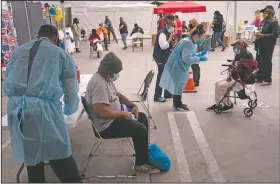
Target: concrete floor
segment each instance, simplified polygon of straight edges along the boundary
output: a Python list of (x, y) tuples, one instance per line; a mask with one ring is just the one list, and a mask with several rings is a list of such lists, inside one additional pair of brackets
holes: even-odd
[[(158, 127), (158, 130), (150, 130), (150, 142), (158, 144), (170, 157), (172, 164), (170, 172), (154, 175), (138, 173), (135, 179), (103, 179), (91, 178), (84, 181), (87, 182), (184, 182), (188, 181), (199, 182), (216, 182), (220, 181), (231, 182), (280, 182), (279, 155), (279, 44), (275, 49), (273, 60), (273, 85), (266, 87), (255, 86), (261, 106), (256, 108), (252, 117), (247, 119), (243, 114), (244, 101), (238, 101), (238, 105), (231, 111), (217, 116), (214, 112), (206, 112), (205, 109), (214, 102), (214, 81), (218, 79), (223, 68), (221, 64), (233, 57), (232, 49), (228, 48), (225, 52), (217, 51), (209, 54), (209, 61), (201, 64), (201, 82), (197, 93), (183, 95), (184, 102), (188, 104), (192, 112), (185, 114), (173, 114), (172, 99), (164, 104), (155, 103), (150, 99), (151, 112)], [(137, 92), (148, 71), (153, 70), (157, 73), (156, 65), (152, 58), (152, 48), (150, 41), (146, 40), (143, 52), (139, 50), (132, 52), (132, 48), (122, 51), (122, 43), (110, 45), (110, 50), (114, 52), (122, 59), (124, 68), (116, 85), (119, 91), (125, 94)], [(83, 169), (94, 140), (89, 122), (84, 114), (76, 128), (70, 129), (73, 153), (80, 171)], [(105, 174), (109, 175), (124, 174), (132, 174), (131, 167), (134, 159), (127, 157), (103, 157), (92, 159), (86, 173), (87, 176)], [(72, 55), (82, 74), (90, 74), (95, 73), (101, 59), (89, 58), (89, 52), (88, 43), (81, 45), (82, 53)], [(11, 159), (11, 148), (9, 144), (2, 151), (2, 182), (15, 182), (16, 174), (19, 167), (12, 164)], [(120, 152), (113, 141), (107, 141), (101, 148), (113, 153)], [(48, 182), (59, 182), (49, 166), (46, 166), (46, 177)], [(9, 140), (9, 132), (7, 128), (2, 128), (2, 146)], [(152, 100), (156, 78), (154, 78), (149, 93), (149, 98)], [(120, 144), (129, 152), (129, 146), (126, 140), (120, 140)], [(21, 176), (21, 182), (27, 182), (26, 169)], [(2, 101), (2, 113), (6, 113), (6, 101)]]

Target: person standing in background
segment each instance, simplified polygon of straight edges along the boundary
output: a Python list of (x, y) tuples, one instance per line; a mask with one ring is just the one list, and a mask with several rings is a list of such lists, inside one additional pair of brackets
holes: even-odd
[(182, 24), (182, 31), (183, 33), (187, 32), (188, 26), (187, 28), (186, 21), (183, 21)]
[(81, 32), (83, 29), (82, 25), (79, 22), (78, 18), (74, 18), (73, 21), (72, 27), (71, 28), (72, 30), (75, 43), (76, 52), (80, 53), (81, 51), (79, 49), (79, 44), (81, 40)]
[(257, 82), (262, 84), (259, 85), (264, 86), (271, 85), (272, 81), (272, 59), (274, 50), (279, 34), (279, 25), (277, 20), (272, 18), (275, 14), (275, 12), (273, 6), (269, 5), (263, 9), (259, 11), (264, 14), (263, 15), (263, 20), (260, 25), (259, 27), (259, 31), (254, 35), (256, 36), (255, 47), (257, 52), (257, 56), (256, 58), (259, 64), (259, 69), (260, 69), (257, 75)]
[[(221, 38), (220, 38), (223, 43), (224, 43), (224, 37), (226, 30), (226, 23), (223, 19), (222, 33), (221, 31)], [(222, 46), (221, 44), (220, 46)]]
[(178, 15), (175, 15), (175, 35), (176, 33), (175, 37), (176, 35), (175, 40), (175, 45), (177, 45), (177, 44), (182, 38), (182, 23), (179, 19)]
[(255, 18), (251, 25), (254, 25), (255, 27), (259, 27), (260, 23), (261, 23), (260, 12), (258, 9), (256, 12), (255, 10)]
[(120, 30), (121, 37), (124, 45), (123, 50), (126, 50), (127, 48), (127, 44), (126, 39), (128, 34), (128, 30), (127, 25), (123, 18), (124, 17), (120, 17), (119, 32)]
[(115, 34), (113, 26), (110, 19), (109, 20), (108, 16), (105, 16), (105, 21), (104, 22), (108, 31), (108, 44), (110, 44), (111, 32), (113, 36), (113, 38), (117, 44), (118, 42), (118, 41)]
[(164, 67), (167, 61), (170, 54), (171, 54), (173, 47), (173, 43), (172, 45), (174, 34), (174, 22), (175, 18), (174, 15), (166, 15), (164, 18), (164, 29), (161, 29), (157, 34), (153, 53), (153, 57), (158, 67), (158, 72), (157, 76), (155, 89), (154, 100), (156, 102), (166, 102), (166, 99), (174, 97), (166, 90), (164, 90), (164, 99), (162, 96), (162, 92), (163, 90), (159, 85)]
[(164, 15), (160, 14), (159, 17), (160, 17), (157, 23), (157, 32), (158, 32), (162, 29), (164, 29)]
[[(191, 66), (193, 73), (194, 86), (197, 87), (199, 86), (200, 80), (200, 68), (199, 63), (195, 63), (191, 65)], [(199, 25), (198, 21), (195, 19), (193, 19), (189, 21), (189, 29), (190, 35), (194, 29)], [(197, 46), (197, 52), (199, 52), (203, 50), (203, 42), (199, 42)]]
[(223, 52), (225, 49), (224, 43), (221, 40), (221, 33), (223, 29), (223, 18), (222, 14), (218, 11), (215, 11), (214, 14), (214, 19), (211, 25), (211, 28), (212, 26), (214, 32), (213, 35), (212, 42), (211, 46), (212, 44), (212, 49), (209, 51), (215, 51), (216, 46), (216, 42), (217, 42), (223, 47), (222, 50)]
[(98, 32), (96, 33), (100, 36), (101, 33), (103, 33), (104, 40), (105, 50), (108, 51), (109, 50), (108, 47), (108, 33), (107, 29), (103, 27), (103, 23), (100, 23), (99, 26), (96, 31)]

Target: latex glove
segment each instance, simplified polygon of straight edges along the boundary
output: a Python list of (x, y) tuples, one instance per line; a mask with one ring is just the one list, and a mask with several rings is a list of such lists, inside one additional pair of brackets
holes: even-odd
[(204, 50), (195, 54), (195, 56), (201, 57), (199, 56), (205, 56), (208, 52), (208, 48), (205, 48)]
[(206, 48), (202, 51), (201, 52), (201, 56), (205, 56), (208, 52), (208, 48)]
[(199, 61), (208, 61), (208, 60), (207, 56), (200, 56)]

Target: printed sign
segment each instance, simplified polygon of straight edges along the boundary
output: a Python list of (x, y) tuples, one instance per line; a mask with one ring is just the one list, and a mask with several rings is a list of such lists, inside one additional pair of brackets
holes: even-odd
[(72, 14), (75, 15), (87, 15), (87, 7), (74, 7), (70, 8), (72, 9)]

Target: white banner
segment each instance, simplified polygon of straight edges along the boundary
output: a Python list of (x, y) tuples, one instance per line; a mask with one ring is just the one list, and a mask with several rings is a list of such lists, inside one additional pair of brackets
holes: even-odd
[(71, 7), (72, 13), (74, 15), (87, 15), (87, 7)]

